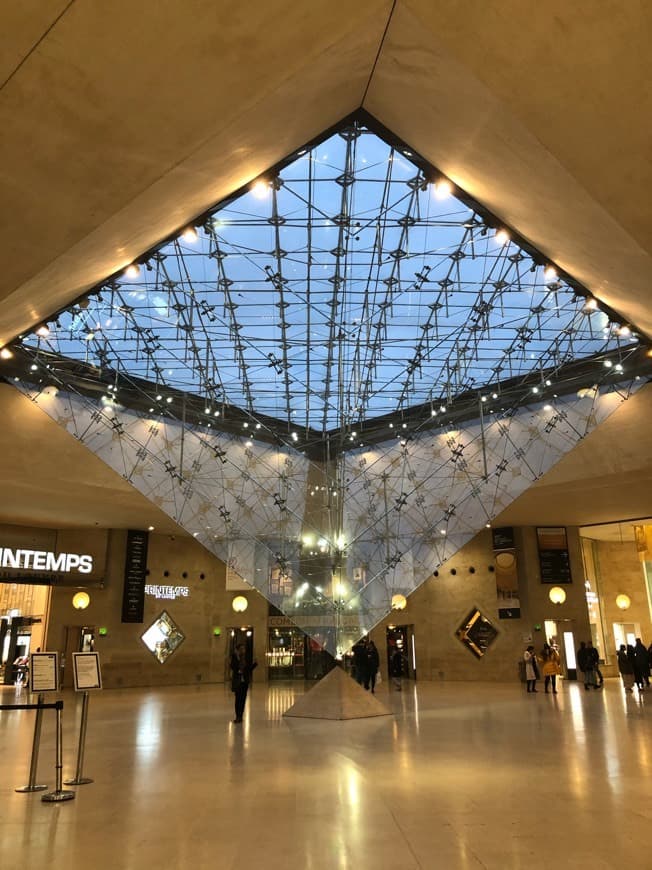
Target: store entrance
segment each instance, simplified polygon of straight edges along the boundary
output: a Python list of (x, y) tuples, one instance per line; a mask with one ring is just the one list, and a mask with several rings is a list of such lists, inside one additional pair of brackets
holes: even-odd
[(30, 653), (35, 652), (36, 648), (32, 643), (32, 626), (35, 620), (31, 617), (16, 617), (10, 618), (3, 617), (0, 621), (0, 653), (2, 657), (2, 667), (0, 671), (0, 682), (7, 684), (16, 684), (22, 682), (27, 682)]
[(0, 582), (0, 683), (11, 684), (16, 683), (18, 677), (26, 678), (28, 658), (30, 654), (43, 647), (46, 616), (49, 604), (50, 588), (44, 585), (7, 582)]
[(305, 635), (301, 630), (295, 627), (268, 628), (268, 642), (267, 657), (268, 677), (269, 681), (280, 680), (305, 679)]
[(398, 667), (402, 678), (416, 679), (416, 661), (414, 629), (413, 625), (392, 626), (386, 628), (386, 649), (388, 674), (398, 676)]
[(268, 646), (267, 655), (268, 677), (269, 681), (282, 680), (319, 680), (335, 666), (332, 656), (321, 646), (318, 637), (308, 636), (298, 627), (270, 627), (268, 631)]

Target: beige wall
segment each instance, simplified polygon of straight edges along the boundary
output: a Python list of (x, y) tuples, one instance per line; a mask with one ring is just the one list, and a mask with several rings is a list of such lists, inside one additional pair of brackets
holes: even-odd
[[(614, 641), (613, 623), (617, 622), (640, 623), (641, 636), (647, 647), (652, 641), (652, 626), (643, 570), (634, 542), (593, 541), (594, 557), (598, 574), (596, 578), (601, 600), (606, 645), (613, 660)], [(631, 607), (623, 612), (616, 606), (615, 599), (622, 592), (631, 598)]]
[[(483, 531), (440, 569), (438, 578), (432, 577), (409, 598), (407, 609), (401, 613), (392, 613), (370, 633), (381, 654), (381, 667), (385, 679), (387, 675), (385, 632), (388, 624), (414, 624), (418, 678), (430, 680), (470, 680), (513, 681), (517, 679), (517, 665), (527, 644), (523, 637), (531, 634), (536, 648), (540, 649), (545, 640), (543, 628), (545, 619), (568, 620), (564, 625), (575, 634), (576, 645), (590, 636), (577, 531), (568, 528), (568, 535), (573, 583), (566, 586), (567, 600), (561, 607), (555, 607), (548, 599), (549, 586), (541, 585), (535, 528), (515, 528), (519, 567), (519, 582), (521, 601), (521, 619), (499, 620), (495, 574), (488, 569), (493, 563), (492, 539), (490, 530)], [(477, 606), (493, 623), (500, 633), (483, 658), (478, 660), (457, 638), (455, 632), (473, 606)], [(537, 623), (542, 626), (541, 632), (534, 629)]]
[[(96, 638), (106, 687), (183, 684), (224, 681), (229, 626), (253, 625), (256, 657), (261, 666), (259, 679), (265, 677), (268, 604), (254, 589), (247, 593), (250, 604), (245, 616), (236, 618), (230, 606), (234, 593), (225, 590), (225, 566), (192, 539), (150, 534), (148, 559), (149, 584), (188, 585), (191, 596), (170, 602), (146, 597), (144, 624), (121, 624), (121, 611), (126, 532), (113, 530), (110, 535), (105, 588), (89, 590), (92, 604), (82, 614), (71, 607), (72, 588), (53, 589), (48, 635), (48, 648), (64, 650), (66, 626), (106, 626), (109, 635)], [(371, 632), (381, 654), (381, 667), (386, 678), (385, 629), (390, 623), (414, 625), (419, 679), (516, 681), (517, 665), (530, 634), (537, 649), (545, 642), (544, 632), (534, 630), (547, 619), (564, 620), (562, 630), (573, 630), (576, 643), (590, 637), (577, 529), (567, 529), (574, 583), (566, 585), (567, 601), (559, 608), (548, 601), (549, 587), (540, 582), (535, 528), (516, 528), (521, 602), (521, 619), (499, 621), (491, 535), (485, 529), (411, 596), (403, 614), (393, 613)], [(166, 608), (187, 638), (165, 664), (158, 664), (139, 638), (161, 610)], [(482, 660), (476, 659), (456, 637), (455, 631), (473, 606), (478, 606), (497, 628), (499, 635)], [(219, 639), (212, 635), (213, 625), (222, 627)]]
[[(121, 617), (126, 531), (110, 532), (106, 579), (103, 589), (90, 589), (91, 603), (83, 613), (73, 609), (71, 602), (74, 590), (70, 588), (53, 588), (48, 631), (48, 649), (64, 650), (66, 626), (102, 626), (108, 629), (107, 637), (96, 636), (96, 649), (100, 654), (104, 687), (186, 684), (200, 682), (223, 682), (225, 675), (225, 657), (228, 646), (228, 630), (230, 626), (251, 625), (254, 630), (255, 654), (262, 667), (265, 661), (267, 613), (268, 604), (254, 589), (246, 593), (250, 606), (244, 615), (236, 617), (231, 608), (233, 593), (225, 591), (225, 565), (192, 539), (150, 533), (148, 553), (148, 583), (190, 587), (190, 597), (173, 600), (158, 600), (146, 595), (143, 624), (122, 624)], [(169, 613), (187, 638), (163, 665), (159, 663), (141, 641), (141, 635), (164, 608)], [(213, 637), (213, 626), (221, 626), (221, 637)]]

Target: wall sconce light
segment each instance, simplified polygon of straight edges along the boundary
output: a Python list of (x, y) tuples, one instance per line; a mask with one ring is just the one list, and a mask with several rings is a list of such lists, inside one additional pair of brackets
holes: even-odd
[(391, 603), (392, 609), (397, 610), (404, 610), (407, 605), (407, 600), (405, 596), (401, 594), (396, 594), (392, 596)]
[(72, 601), (73, 607), (78, 610), (84, 610), (89, 606), (90, 602), (90, 596), (85, 592), (78, 592), (73, 595)]
[(556, 605), (562, 605), (566, 600), (567, 595), (563, 587), (555, 586), (550, 589), (549, 594), (549, 598), (552, 603)]
[(248, 606), (248, 599), (244, 596), (240, 595), (235, 597), (232, 601), (232, 608), (234, 612), (239, 613), (245, 612)]
[(625, 594), (619, 594), (616, 598), (616, 604), (619, 609), (623, 610), (627, 610), (631, 605), (631, 600), (629, 596)]

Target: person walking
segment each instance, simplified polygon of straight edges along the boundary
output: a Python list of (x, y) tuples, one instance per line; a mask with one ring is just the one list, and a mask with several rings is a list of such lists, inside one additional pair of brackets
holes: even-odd
[(367, 647), (366, 638), (362, 637), (352, 647), (354, 678), (358, 684), (362, 685), (365, 681), (367, 672)]
[(617, 654), (619, 672), (620, 672), (624, 688), (626, 692), (633, 692), (634, 678), (634, 669), (627, 652), (627, 648), (625, 644), (621, 644)]
[(598, 650), (593, 645), (590, 640), (587, 644), (587, 648), (590, 660), (595, 677), (595, 688), (603, 688), (604, 679), (599, 666), (600, 662), (600, 658)]
[(393, 680), (394, 688), (398, 691), (402, 691), (403, 663), (403, 655), (400, 649), (396, 647), (390, 658), (390, 673)]
[(549, 693), (549, 686), (552, 686), (552, 694), (557, 694), (557, 689), (556, 685), (557, 677), (561, 672), (560, 665), (560, 656), (556, 649), (545, 642), (542, 652), (542, 672), (544, 679), (545, 693)]
[(639, 689), (639, 690), (643, 690), (643, 680), (638, 668), (635, 646), (627, 643), (626, 648), (627, 656), (632, 669), (632, 672), (634, 676), (634, 681)]
[(537, 693), (536, 684), (537, 681), (540, 677), (538, 667), (537, 657), (533, 645), (529, 645), (524, 653), (523, 657), (525, 662), (525, 672), (527, 688), (527, 693)]
[(366, 670), (364, 688), (368, 691), (370, 687), (373, 694), (375, 690), (376, 679), (380, 661), (378, 650), (373, 641), (370, 638), (367, 643), (366, 652)]
[(251, 681), (251, 676), (253, 671), (257, 666), (257, 662), (251, 660), (247, 655), (245, 644), (239, 644), (235, 649), (231, 656), (230, 666), (232, 674), (231, 688), (235, 695), (235, 716), (234, 723), (242, 723), (243, 717), (248, 689)]
[(635, 653), (636, 670), (641, 681), (639, 685), (640, 688), (650, 688), (650, 661), (648, 651), (642, 642), (641, 638), (636, 638), (634, 649)]

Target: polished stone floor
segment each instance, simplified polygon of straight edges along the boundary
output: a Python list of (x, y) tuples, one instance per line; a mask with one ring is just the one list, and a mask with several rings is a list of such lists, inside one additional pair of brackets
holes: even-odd
[[(95, 783), (77, 788), (75, 801), (45, 805), (37, 794), (16, 794), (13, 788), (26, 782), (33, 723), (32, 712), (0, 712), (0, 867), (55, 868), (217, 868), (320, 870), (441, 868), (445, 870), (536, 870), (624, 868), (638, 870), (652, 869), (652, 693), (625, 696), (618, 682), (609, 679), (603, 692), (585, 692), (582, 686), (567, 683), (558, 695), (526, 695), (519, 685), (419, 683), (389, 695), (386, 684), (378, 690), (391, 706), (393, 716), (348, 722), (283, 719), (282, 714), (304, 685), (254, 686), (243, 725), (232, 725), (232, 696), (222, 686), (109, 691), (91, 697), (85, 772)], [(39, 779), (53, 786), (53, 714), (45, 715)], [(65, 695), (65, 776), (74, 773), (75, 729), (74, 696)], [(2, 704), (16, 700), (12, 688), (0, 689)]]

